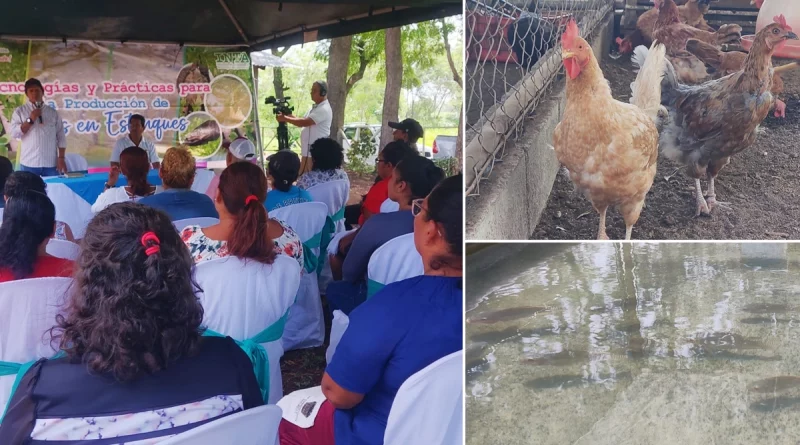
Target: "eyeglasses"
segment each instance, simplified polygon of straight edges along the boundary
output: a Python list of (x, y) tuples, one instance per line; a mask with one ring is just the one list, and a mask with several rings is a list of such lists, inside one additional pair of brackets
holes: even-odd
[(424, 209), (427, 213), (427, 209), (425, 209), (423, 205), (424, 201), (424, 199), (416, 199), (412, 201), (412, 216), (417, 217)]
[(388, 162), (382, 159), (376, 159), (375, 163), (377, 164), (375, 165), (382, 163), (386, 163)]

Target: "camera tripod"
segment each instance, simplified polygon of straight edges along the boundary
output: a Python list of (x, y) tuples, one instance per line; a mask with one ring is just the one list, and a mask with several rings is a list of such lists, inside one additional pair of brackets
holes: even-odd
[(279, 122), (277, 132), (278, 146), (278, 150), (281, 151), (285, 150), (289, 150), (289, 137), (287, 125), (285, 122)]

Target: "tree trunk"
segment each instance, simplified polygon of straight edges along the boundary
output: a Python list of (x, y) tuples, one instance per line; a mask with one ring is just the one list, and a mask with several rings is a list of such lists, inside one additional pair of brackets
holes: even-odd
[(439, 19), (442, 26), (442, 32), (445, 50), (446, 50), (446, 56), (453, 75), (454, 80), (459, 86), (463, 88), (463, 84), (462, 79), (456, 67), (452, 57), (451, 50), (448, 38), (448, 34), (447, 25), (444, 19)]
[(341, 130), (344, 124), (345, 115), (346, 97), (348, 88), (346, 83), (351, 49), (352, 45), (352, 36), (348, 36), (331, 39), (327, 76), (328, 90), (327, 97), (332, 110), (332, 119), (330, 131), (330, 137), (334, 139), (341, 144), (342, 142)]
[(401, 27), (390, 28), (385, 30), (386, 83), (382, 113), (382, 121), (380, 147), (382, 148), (392, 140), (392, 129), (386, 124), (390, 121), (398, 121), (399, 105), (402, 83), (403, 69), (401, 45)]
[(461, 173), (463, 166), (463, 116), (464, 118), (463, 107), (459, 115), (459, 119), (457, 136), (456, 145), (456, 172)]
[[(278, 67), (273, 67), (273, 83), (275, 94), (276, 99), (284, 99), (284, 85), (282, 75), (282, 68)], [(271, 54), (279, 57), (283, 57), (288, 51), (289, 47), (286, 47), (281, 50), (271, 49)]]
[(373, 60), (366, 58), (364, 47), (357, 49), (359, 57), (359, 66), (358, 70), (354, 73), (347, 79), (346, 90), (346, 97), (352, 89), (356, 83), (362, 79), (365, 73), (366, 68)]

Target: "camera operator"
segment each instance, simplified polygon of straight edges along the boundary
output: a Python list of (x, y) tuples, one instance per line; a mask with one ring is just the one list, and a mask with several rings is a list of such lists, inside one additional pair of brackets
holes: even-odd
[(327, 82), (320, 80), (313, 83), (311, 90), (311, 98), (315, 103), (305, 117), (301, 118), (280, 113), (276, 115), (277, 122), (286, 122), (298, 127), (302, 127), (301, 138), (301, 165), (299, 175), (311, 170), (311, 159), (309, 155), (309, 149), (312, 143), (318, 139), (330, 136), (330, 129), (332, 118), (332, 111), (329, 103), (326, 98), (327, 92)]

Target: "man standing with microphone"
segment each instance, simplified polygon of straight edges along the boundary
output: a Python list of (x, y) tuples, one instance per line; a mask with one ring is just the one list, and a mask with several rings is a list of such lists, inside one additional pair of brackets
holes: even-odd
[(319, 138), (326, 138), (330, 136), (330, 129), (332, 118), (332, 110), (327, 98), (327, 82), (319, 80), (312, 84), (310, 95), (314, 104), (309, 112), (303, 118), (295, 117), (290, 115), (278, 114), (275, 119), (279, 122), (287, 122), (303, 129), (301, 133), (301, 166), (299, 172), (299, 176), (312, 169), (312, 163), (309, 150), (311, 145)]
[(13, 138), (21, 140), (20, 170), (28, 171), (41, 176), (56, 176), (67, 171), (65, 159), (66, 141), (62, 120), (55, 109), (43, 103), (44, 89), (39, 79), (31, 78), (25, 82), (25, 94), (29, 101), (14, 110), (11, 122), (11, 133)]

